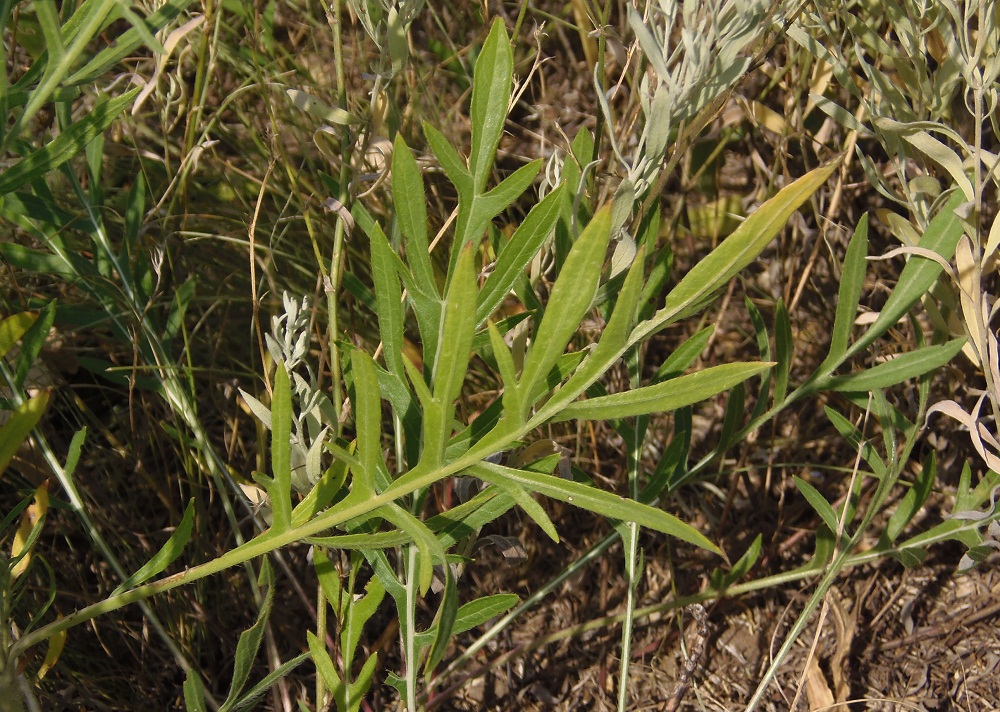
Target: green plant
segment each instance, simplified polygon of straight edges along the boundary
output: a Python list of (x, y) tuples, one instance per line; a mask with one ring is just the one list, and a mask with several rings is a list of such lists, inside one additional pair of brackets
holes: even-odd
[[(474, 80), (472, 154), (467, 164), (431, 126), (427, 137), (460, 193), (460, 217), (442, 294), (429, 258), (420, 175), (406, 145), (397, 139), (393, 165), (393, 191), (408, 264), (392, 249), (381, 228), (355, 203), (355, 220), (370, 236), (385, 367), (360, 350), (349, 349), (348, 383), (357, 438), (352, 446), (300, 428), (312, 411), (308, 381), (289, 370), (300, 335), (296, 333), (298, 308), (291, 302), (273, 342), (274, 349), (291, 348), (277, 367), (267, 418), (271, 431), (271, 473), (257, 477), (269, 494), (272, 528), (217, 559), (152, 583), (145, 583), (179, 555), (191, 529), (180, 526), (153, 565), (136, 574), (109, 599), (28, 634), (12, 645), (12, 658), (51, 635), (100, 614), (302, 541), (327, 548), (360, 549), (398, 608), (406, 664), (401, 683), (408, 705), (417, 708), (419, 666), (429, 675), (439, 663), (452, 633), (510, 605), (509, 596), (460, 606), (449, 553), (458, 541), (517, 504), (554, 538), (556, 529), (531, 494), (540, 493), (624, 522), (635, 522), (721, 554), (717, 547), (696, 530), (662, 510), (551, 474), (559, 458), (519, 469), (495, 463), (494, 457), (525, 442), (540, 424), (565, 420), (637, 417), (687, 406), (768, 370), (770, 363), (728, 364), (683, 376), (685, 362), (663, 375), (673, 378), (620, 393), (578, 400), (632, 346), (697, 309), (765, 246), (794, 209), (829, 176), (832, 166), (819, 169), (779, 193), (673, 289), (660, 310), (649, 310), (645, 287), (646, 251), (653, 252), (655, 231), (645, 235), (635, 261), (617, 289), (601, 341), (590, 350), (565, 350), (599, 291), (605, 249), (611, 237), (611, 211), (600, 209), (572, 244), (543, 310), (521, 283), (523, 270), (554, 226), (573, 189), (557, 189), (537, 204), (507, 243), (495, 245), (497, 259), (490, 277), (479, 287), (473, 262), (489, 220), (525, 189), (541, 164), (529, 164), (489, 191), (486, 187), (509, 99), (512, 69), (509, 42), (500, 24), (495, 24), (480, 56)], [(503, 397), (472, 421), (455, 425), (456, 409), (472, 351), (495, 364), (505, 386)], [(530, 345), (521, 356), (503, 341), (510, 322), (495, 324), (488, 319), (511, 288), (536, 305)], [(422, 521), (429, 486), (455, 476), (475, 477), (488, 486), (468, 502)], [(416, 599), (429, 591), (436, 565), (443, 567), (444, 587), (434, 624), (423, 632), (416, 628)], [(401, 282), (421, 333), (424, 371), (402, 356), (403, 310)], [(387, 399), (393, 412), (394, 470), (382, 456), (381, 398)], [(297, 505), (291, 498), (293, 454), (305, 460), (309, 490)], [(261, 639), (252, 635), (241, 649), (237, 667), (245, 667)], [(327, 584), (335, 612), (351, 619), (335, 586)], [(346, 672), (328, 680), (336, 691), (353, 689)], [(193, 707), (200, 705), (199, 684), (193, 676), (186, 688)], [(405, 543), (397, 571), (384, 549)], [(330, 671), (320, 645), (310, 646), (318, 668)], [(323, 449), (334, 458), (330, 466), (314, 467)], [(353, 707), (351, 693), (341, 692), (341, 705)]]
[[(214, 482), (230, 514), (236, 545), (217, 558), (162, 578), (196, 533), (193, 501), (164, 547), (105, 600), (57, 620), (4, 640), (8, 676), (28, 649), (92, 618), (243, 564), (257, 593), (255, 622), (239, 638), (229, 690), (221, 703), (212, 699), (198, 671), (189, 666), (183, 695), (188, 709), (250, 709), (272, 685), (308, 660), (316, 667), (315, 705), (358, 711), (374, 682), (380, 655), (364, 647), (364, 633), (390, 601), (399, 629), (401, 667), (388, 676), (409, 710), (444, 704), (443, 687), (483, 645), (564, 579), (622, 537), (627, 585), (625, 613), (586, 625), (624, 624), (617, 706), (626, 709), (632, 624), (653, 613), (808, 579), (817, 584), (750, 705), (754, 704), (831, 586), (846, 569), (890, 556), (912, 566), (935, 544), (957, 538), (976, 559), (994, 548), (980, 530), (997, 525), (994, 473), (973, 484), (971, 470), (963, 471), (953, 518), (920, 534), (906, 531), (935, 485), (937, 461), (929, 455), (911, 483), (903, 479), (929, 406), (929, 375), (966, 345), (941, 330), (928, 340), (913, 319), (914, 349), (860, 370), (856, 364), (925, 297), (964, 238), (958, 197), (921, 204), (909, 262), (877, 317), (855, 325), (864, 290), (869, 241), (867, 216), (859, 221), (845, 253), (829, 346), (820, 364), (796, 381), (790, 309), (779, 299), (771, 313), (746, 300), (760, 359), (691, 370), (712, 338), (712, 329), (699, 329), (652, 372), (643, 355), (652, 337), (715, 306), (719, 292), (763, 251), (791, 217), (844, 164), (825, 162), (775, 193), (673, 285), (671, 243), (677, 222), (661, 218), (659, 188), (753, 60), (746, 55), (769, 27), (762, 6), (751, 3), (743, 14), (730, 3), (676, 6), (664, 0), (628, 20), (653, 72), (638, 71), (633, 86), (642, 123), (634, 155), (624, 158), (625, 132), (604, 105), (621, 181), (590, 173), (605, 137), (580, 130), (565, 158), (553, 157), (536, 200), (531, 194), (543, 162), (531, 161), (497, 181), (496, 158), (513, 97), (514, 55), (502, 23), (495, 22), (478, 55), (472, 80), (471, 151), (466, 159), (439, 128), (425, 123), (424, 136), (457, 196), (456, 222), (447, 255), (436, 254), (427, 210), (435, 195), (406, 140), (397, 135), (388, 172), (391, 201), (375, 211), (353, 183), (354, 160), (342, 158), (338, 177), (319, 180), (334, 196), (336, 225), (331, 255), (308, 224), (325, 294), (332, 383), (310, 353), (315, 302), (285, 294), (263, 346), (276, 370), (265, 372), (266, 392), (242, 398), (270, 434), (269, 459), (253, 477), (267, 498), (253, 517), (261, 532), (244, 542), (232, 514), (239, 505), (251, 510), (207, 434), (191, 377), (172, 357), (171, 340), (182, 337), (195, 286), (187, 280), (166, 303), (156, 288), (159, 274), (139, 247), (148, 188), (140, 177), (128, 197), (119, 247), (104, 223), (102, 130), (128, 99), (75, 130), (61, 107), (66, 130), (15, 171), (0, 211), (45, 248), (0, 245), (7, 260), (36, 274), (60, 275), (81, 289), (121, 342), (134, 341), (139, 362), (153, 366), (147, 385), (170, 403)], [(705, 591), (641, 609), (636, 591), (644, 568), (639, 533), (648, 528), (716, 554), (724, 552), (705, 534), (666, 511), (672, 493), (697, 482), (718, 479), (718, 460), (795, 403), (832, 393), (827, 418), (858, 455), (843, 504), (831, 504), (817, 488), (798, 478), (795, 487), (818, 515), (814, 557), (800, 568), (746, 581), (762, 552), (760, 535), (734, 565), (719, 566)], [(517, 506), (555, 541), (559, 532), (538, 494), (607, 517), (615, 531), (520, 606), (514, 594), (472, 595), (463, 574), (481, 530)], [(276, 606), (274, 565), (291, 545), (311, 551), (318, 603), (315, 631), (308, 632), (301, 652), (254, 679), (254, 667)], [(627, 498), (607, 491), (554, 448), (550, 433), (568, 421), (599, 421), (622, 436), (628, 464)], [(407, 57), (406, 30), (420, 2), (401, 10), (356, 3), (380, 50), (376, 91), (398, 75)], [(292, 105), (338, 126), (342, 156), (362, 154), (380, 118), (375, 110), (364, 129), (347, 109), (340, 40), (336, 35), (339, 104), (334, 109), (293, 88)], [(726, 413), (710, 453), (691, 463), (692, 406), (728, 391)], [(338, 305), (345, 284), (378, 320), (378, 346), (346, 335)], [(650, 418), (673, 412), (673, 437), (657, 465), (646, 472), (640, 454), (655, 439)], [(82, 433), (64, 469), (50, 456), (50, 464), (109, 562), (117, 562), (89, 521), (71, 479)], [(68, 212), (41, 177), (58, 167), (84, 217)], [(909, 488), (867, 552), (857, 548), (902, 485)], [(449, 660), (451, 641), (501, 614), (506, 614), (463, 653)], [(913, 379), (920, 383), (913, 413), (882, 393)], [(199, 47), (197, 106), (204, 107), (207, 70), (216, 49), (206, 42)], [(516, 203), (531, 205), (515, 230), (503, 233), (493, 224)], [(497, 398), (480, 410), (467, 404), (482, 380), (499, 385)], [(28, 416), (19, 409), (17, 434), (4, 428), (3, 450), (30, 431)], [(14, 556), (25, 562), (41, 524), (31, 524)], [(346, 259), (348, 237), (367, 246), (368, 261)], [(195, 118), (184, 133), (184, 156), (201, 143)], [(628, 386), (609, 394), (609, 377), (624, 363)], [(585, 344), (581, 324), (598, 318), (600, 339)], [(7, 528), (34, 498), (45, 509), (40, 489), (6, 517)], [(435, 506), (440, 491), (460, 493), (457, 506)], [(85, 147), (84, 182), (69, 163)], [(839, 406), (864, 410), (864, 423), (850, 422)], [(819, 53), (808, 33), (795, 27), (795, 39)], [(820, 108), (849, 123), (846, 112), (821, 101)], [(182, 184), (193, 175), (194, 160), (176, 174)], [(996, 348), (979, 329), (980, 353)], [(265, 176), (250, 233), (267, 194)], [(522, 310), (510, 316), (501, 305), (515, 299)], [(688, 51), (671, 49), (676, 28)], [(93, 258), (73, 250), (79, 236)], [(10, 591), (23, 584), (20, 576), (8, 575)], [(180, 204), (185, 191), (165, 189)], [(615, 195), (601, 208), (596, 194)]]

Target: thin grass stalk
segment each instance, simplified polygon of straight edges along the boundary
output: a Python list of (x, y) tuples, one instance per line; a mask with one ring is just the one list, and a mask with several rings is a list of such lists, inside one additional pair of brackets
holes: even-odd
[[(316, 634), (318, 639), (326, 646), (328, 640), (327, 625), (327, 607), (328, 605), (326, 595), (322, 585), (317, 585), (316, 612)], [(325, 681), (322, 674), (316, 674), (315, 679), (315, 701), (317, 710), (325, 709), (324, 702), (326, 695), (326, 690)]]
[[(332, 386), (332, 401), (337, 418), (336, 431), (338, 436), (342, 434), (343, 420), (341, 416), (344, 400), (341, 381), (342, 371), (341, 356), (337, 342), (340, 331), (338, 308), (339, 295), (344, 266), (344, 246), (346, 225), (338, 210), (336, 218), (333, 252), (331, 257), (328, 282), (324, 285), (327, 296), (328, 323), (330, 346), (330, 362)], [(334, 46), (334, 62), (337, 81), (337, 104), (343, 110), (347, 111), (347, 83), (344, 65), (342, 0), (332, 0), (332, 26)], [(349, 157), (354, 152), (349, 131), (343, 131), (341, 139), (341, 156), (345, 157), (341, 166), (339, 178), (340, 193), (338, 199), (341, 205), (348, 206), (350, 198), (349, 186), (351, 170)]]
[[(184, 140), (184, 157), (189, 156), (196, 148), (196, 135), (204, 113), (209, 83), (208, 79), (214, 71), (215, 55), (221, 24), (218, 17), (220, 8), (214, 0), (204, 0), (203, 9), (205, 20), (202, 26), (202, 41), (198, 49), (192, 97), (194, 103), (188, 114)], [(182, 189), (181, 193), (186, 193), (186, 189)]]
[[(627, 593), (625, 615), (622, 630), (622, 647), (617, 705), (619, 712), (625, 712), (628, 699), (628, 685), (631, 654), (634, 612), (637, 603), (636, 594), (639, 578), (642, 574), (638, 544), (640, 529), (639, 525), (633, 522), (622, 523), (627, 534), (624, 538), (624, 550)], [(635, 501), (639, 501), (641, 485), (640, 472), (642, 445), (645, 436), (644, 417), (633, 418), (630, 426), (632, 430), (632, 446), (627, 456), (630, 497)], [(642, 348), (635, 348), (631, 361), (630, 388), (637, 388), (641, 385), (642, 371)]]
[(640, 574), (638, 545), (639, 527), (636, 523), (630, 522), (625, 525), (627, 535), (624, 540), (625, 569), (627, 590), (627, 596), (622, 629), (622, 647), (619, 680), (618, 698), (617, 702), (619, 712), (623, 712), (627, 709), (628, 695), (628, 687), (634, 615), (636, 606), (636, 591)]
[[(606, 95), (607, 90), (606, 61), (607, 40), (605, 30), (609, 22), (612, 0), (605, 0), (602, 8), (600, 20), (601, 25), (598, 29), (597, 71), (600, 81), (599, 91)], [(594, 145), (592, 155), (590, 159), (592, 162), (600, 160), (604, 125), (607, 121), (603, 111), (596, 111), (595, 116), (596, 120)], [(613, 131), (614, 127), (609, 125), (609, 131)]]

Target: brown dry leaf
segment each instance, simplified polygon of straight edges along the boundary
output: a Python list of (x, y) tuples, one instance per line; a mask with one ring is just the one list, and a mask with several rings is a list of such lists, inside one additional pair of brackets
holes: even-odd
[(842, 601), (834, 599), (831, 606), (837, 639), (836, 648), (830, 660), (830, 668), (834, 686), (835, 695), (837, 703), (846, 703), (851, 697), (850, 683), (845, 672), (845, 667), (848, 662), (857, 626), (857, 612), (859, 605), (855, 605), (850, 613), (845, 613)]
[(809, 710), (817, 710), (832, 707), (835, 703), (834, 696), (829, 687), (817, 662), (817, 657), (814, 655), (809, 657), (805, 672), (805, 689)]

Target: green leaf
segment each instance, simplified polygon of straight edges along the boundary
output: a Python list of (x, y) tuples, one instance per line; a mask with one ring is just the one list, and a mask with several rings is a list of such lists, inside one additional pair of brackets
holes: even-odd
[(273, 669), (238, 700), (233, 708), (235, 712), (243, 712), (247, 710), (259, 710), (259, 699), (279, 681), (285, 678), (300, 665), (310, 659), (310, 653), (303, 653), (290, 659)]
[(851, 331), (855, 320), (865, 278), (868, 246), (868, 216), (866, 212), (861, 218), (850, 241), (845, 257), (841, 277), (835, 318), (831, 338), (829, 353), (818, 370), (822, 371), (835, 368), (845, 357), (849, 343)]
[(287, 531), (291, 526), (291, 441), (292, 419), (291, 388), (288, 373), (283, 362), (277, 364), (272, 396), (271, 413), (272, 480), (266, 488), (270, 499), (273, 517), (273, 531), (278, 532)]
[(65, 47), (60, 30), (60, 24), (59, 17), (54, 0), (37, 0), (33, 4), (39, 26), (42, 32), (50, 64), (58, 64), (65, 53)]
[(177, 335), (184, 324), (184, 317), (194, 295), (196, 287), (196, 278), (191, 277), (175, 288), (166, 322), (163, 328), (161, 342), (166, 346)]
[(342, 616), (342, 590), (339, 573), (336, 567), (326, 554), (323, 546), (316, 546), (313, 551), (313, 565), (317, 579), (325, 597), (337, 617)]
[(722, 556), (721, 550), (694, 528), (664, 511), (579, 483), (549, 475), (513, 469), (490, 463), (482, 463), (469, 468), (472, 475), (491, 483), (505, 480), (541, 494), (610, 518), (635, 523), (690, 543)]
[[(897, 323), (936, 281), (942, 270), (942, 266), (934, 260), (913, 254), (900, 274), (895, 287), (876, 320), (848, 351), (844, 358), (852, 356), (864, 350), (882, 334)], [(920, 247), (938, 253), (946, 263), (951, 260), (958, 242), (963, 233), (963, 225), (955, 211), (964, 202), (963, 195), (956, 191), (931, 221), (920, 241)]]
[(411, 537), (418, 550), (418, 575), (419, 587), (421, 595), (425, 595), (429, 589), (432, 582), (435, 562), (445, 564), (446, 557), (444, 549), (427, 526), (396, 503), (378, 508), (375, 512), (396, 526)]
[(581, 366), (563, 387), (569, 391), (579, 387), (585, 387), (603, 374), (616, 354), (625, 348), (630, 333), (635, 323), (635, 317), (643, 286), (643, 268), (645, 247), (638, 249), (636, 257), (623, 283), (610, 319), (596, 344)]
[(795, 485), (812, 507), (820, 516), (824, 523), (831, 532), (836, 532), (839, 528), (839, 522), (837, 516), (832, 507), (822, 494), (813, 486), (801, 478), (794, 476), (793, 479)]
[(473, 265), (473, 251), (470, 245), (464, 249), (456, 266), (454, 279), (449, 287), (444, 308), (442, 332), (433, 364), (433, 406), (425, 408), (424, 452), (421, 459), (434, 468), (443, 461), (446, 444), (452, 433), (452, 422), (455, 410), (455, 401), (458, 397), (466, 377), (475, 331), (477, 286)]
[(877, 478), (884, 479), (887, 473), (887, 467), (878, 456), (873, 446), (862, 438), (862, 434), (851, 422), (838, 412), (828, 407), (824, 407), (824, 411), (828, 418), (837, 430), (848, 442), (851, 448), (856, 452), (860, 450), (862, 457), (869, 465)]
[(872, 131), (857, 119), (852, 112), (837, 104), (827, 97), (816, 94), (809, 94), (809, 101), (813, 103), (818, 109), (829, 116), (846, 129), (857, 132), (860, 136), (869, 139), (875, 136)]
[(583, 317), (589, 309), (600, 279), (605, 253), (610, 237), (610, 206), (606, 206), (596, 214), (575, 243), (553, 288), (534, 341), (526, 357), (519, 386), (522, 403), (526, 409), (535, 403), (531, 397), (565, 349), (570, 339), (576, 332)]
[(403, 363), (408, 376), (419, 401), (425, 412), (428, 412), (436, 407), (434, 398), (426, 382), (422, 372), (408, 358), (404, 358)]
[(720, 569), (713, 570), (711, 577), (713, 588), (719, 592), (723, 592), (744, 577), (750, 571), (757, 561), (760, 555), (762, 547), (762, 535), (758, 534), (742, 557), (727, 572)]
[[(508, 610), (518, 603), (519, 597), (514, 594), (496, 594), (471, 601), (461, 606), (458, 610), (452, 628), (452, 636), (458, 635), (483, 624)], [(437, 624), (427, 630), (417, 635), (419, 641), (424, 642), (437, 634)]]
[(774, 396), (774, 403), (779, 404), (783, 402), (788, 391), (788, 383), (791, 364), (794, 357), (794, 346), (789, 315), (783, 300), (778, 300), (775, 315), (775, 357), (777, 362), (774, 381), (775, 385)]
[[(79, 255), (62, 252), (58, 254), (50, 254), (40, 251), (30, 249), (23, 246), (11, 243), (0, 243), (0, 254), (6, 261), (12, 265), (37, 274), (44, 274), (62, 277), (73, 282), (82, 276), (93, 275), (96, 271), (92, 264)], [(10, 194), (5, 198), (0, 198), (3, 204), (0, 208), (0, 214), (7, 219), (11, 219), (10, 215), (6, 213), (6, 208), (11, 207)]]
[(309, 492), (294, 509), (291, 516), (293, 526), (297, 527), (307, 522), (324, 510), (336, 497), (343, 487), (346, 481), (348, 473), (348, 463), (341, 460), (335, 460), (326, 469)]
[(259, 584), (267, 589), (256, 622), (240, 635), (234, 658), (234, 671), (229, 693), (226, 700), (220, 708), (220, 712), (227, 712), (233, 708), (247, 682), (262, 641), (273, 604), (275, 583), (273, 572), (269, 559), (265, 556), (261, 561)]
[(898, 355), (890, 360), (863, 371), (847, 375), (833, 377), (819, 383), (821, 388), (837, 391), (856, 391), (865, 392), (888, 387), (925, 374), (949, 362), (960, 352), (965, 342), (965, 337), (939, 345), (931, 346)]
[(398, 259), (381, 229), (376, 225), (369, 235), (371, 251), (370, 259), (376, 296), (376, 315), (386, 364), (390, 372), (402, 378), (404, 373), (404, 367), (402, 363), (403, 335), (404, 328), (403, 323), (402, 295), (397, 271)]
[(673, 253), (669, 246), (665, 245), (656, 252), (653, 258), (653, 262), (641, 297), (642, 307), (640, 313), (640, 319), (644, 321), (653, 313), (656, 303), (660, 296), (665, 291), (666, 285), (673, 272)]
[(644, 503), (653, 503), (660, 495), (664, 488), (675, 478), (682, 475), (679, 470), (687, 460), (690, 448), (690, 428), (685, 426), (686, 422), (690, 421), (690, 407), (680, 409), (675, 413), (674, 418), (675, 424), (673, 437), (661, 457), (654, 471), (641, 491), (638, 500)]
[(946, 170), (956, 184), (964, 194), (966, 201), (974, 200), (975, 192), (959, 154), (925, 130), (920, 130), (916, 127), (928, 125), (918, 121), (915, 125), (909, 125), (884, 117), (878, 117), (874, 122), (879, 129), (896, 134), (919, 151)]
[(133, 100), (140, 89), (135, 88), (114, 99), (101, 99), (86, 113), (85, 117), (73, 123), (42, 148), (34, 151), (4, 171), (0, 176), (0, 196), (3, 196), (55, 169), (81, 153), (87, 144), (109, 127)]
[(355, 424), (360, 468), (354, 470), (354, 477), (352, 481), (352, 494), (369, 497), (375, 495), (375, 476), (381, 457), (381, 403), (374, 363), (369, 355), (359, 350), (352, 350), (351, 355), (351, 363), (355, 381)]
[(492, 25), (490, 33), (477, 59), (474, 72), (472, 101), (471, 105), (472, 139), (469, 167), (476, 191), (481, 192), (485, 187), (501, 137), (510, 99), (513, 73), (513, 54), (502, 19), (497, 18)]
[(762, 535), (758, 534), (746, 552), (733, 566), (730, 572), (734, 582), (738, 581), (750, 571), (758, 559), (762, 548)]
[(477, 292), (476, 276), (473, 265), (473, 250), (469, 246), (462, 251), (455, 275), (446, 297), (443, 318), (442, 336), (433, 363), (433, 392), (435, 399), (443, 403), (452, 403), (459, 395), (465, 379), (475, 333)]
[(437, 288), (429, 251), (425, 190), (422, 176), (412, 152), (398, 133), (394, 145), (392, 160), (392, 182), (393, 202), (401, 231), (406, 240), (406, 257), (416, 279), (428, 293), (437, 296)]
[(17, 343), (34, 323), (38, 317), (38, 313), (26, 312), (20, 312), (9, 317), (0, 322), (0, 357), (4, 357)]
[(491, 619), (507, 611), (519, 602), (519, 597), (514, 594), (496, 594), (477, 599), (461, 606), (458, 610), (453, 627), (453, 635), (458, 635), (487, 622)]
[(517, 384), (516, 370), (510, 350), (494, 323), (488, 322), (488, 332), (492, 347), (492, 351), (498, 367), (504, 387), (503, 398), (504, 411), (511, 417), (517, 417), (522, 411)]
[[(119, 258), (119, 265), (127, 274), (123, 276), (124, 281), (143, 287), (141, 277), (144, 270), (148, 273), (150, 270), (143, 264), (144, 260), (139, 260), (137, 251), (139, 243), (141, 230), (146, 211), (146, 184), (143, 172), (138, 172), (134, 183), (129, 191), (126, 205), (124, 227), (122, 234), (122, 246)], [(134, 262), (139, 262), (136, 269), (137, 275), (132, 275), (132, 266)], [(141, 296), (147, 300), (149, 296), (147, 291)]]
[(396, 548), (414, 543), (413, 537), (407, 533), (397, 529), (390, 531), (382, 531), (375, 533), (348, 534), (344, 535), (308, 537), (305, 541), (311, 544), (337, 550), (350, 550), (366, 552), (378, 549)]
[(446, 137), (440, 131), (430, 124), (425, 122), (424, 127), (425, 135), (434, 154), (448, 178), (455, 186), (461, 199), (464, 195), (473, 196), (473, 183), (472, 178), (462, 158)]
[[(772, 361), (772, 356), (770, 338), (762, 315), (759, 310), (749, 297), (745, 297), (744, 301), (753, 325), (762, 361)], [(761, 395), (757, 400), (755, 407), (750, 416), (750, 420), (756, 420), (767, 408), (768, 400), (772, 379), (772, 373), (768, 372), (762, 379), (760, 391)], [(724, 423), (723, 430), (730, 424), (735, 427), (735, 423), (731, 423), (730, 413), (733, 408), (731, 403)], [(726, 440), (720, 437), (720, 447), (726, 447)], [(739, 395), (745, 396), (745, 392)]]
[[(746, 416), (746, 388), (742, 382), (735, 385), (731, 390), (725, 411), (721, 428), (718, 435), (718, 448), (722, 450), (726, 449), (738, 439), (737, 433)], [(763, 392), (758, 401), (765, 399)]]
[(37, 395), (18, 406), (10, 415), (9, 419), (0, 429), (0, 473), (3, 473), (22, 443), (26, 440), (46, 409), (51, 395), (51, 391), (42, 391)]
[(359, 120), (344, 109), (329, 106), (317, 98), (301, 90), (289, 88), (284, 91), (296, 108), (312, 115), (328, 123), (344, 126), (359, 122)]
[(350, 705), (348, 706), (349, 712), (358, 712), (372, 681), (378, 660), (378, 653), (373, 653), (365, 662), (355, 681), (350, 686)]
[(660, 383), (615, 394), (573, 403), (552, 418), (555, 423), (571, 419), (590, 420), (604, 420), (672, 411), (684, 406), (703, 401), (769, 369), (774, 363), (742, 363), (724, 364)]
[(342, 651), (352, 660), (365, 625), (375, 613), (384, 598), (385, 589), (380, 579), (374, 576), (365, 586), (365, 594), (358, 599), (350, 603), (346, 622), (342, 623), (343, 627), (341, 637)]
[(195, 510), (194, 501), (192, 497), (186, 508), (181, 520), (167, 541), (155, 555), (143, 566), (119, 585), (111, 594), (111, 598), (141, 584), (160, 573), (180, 556), (191, 537), (193, 530)]
[(435, 620), (433, 641), (424, 666), (424, 674), (429, 675), (441, 661), (449, 646), (452, 641), (454, 623), (458, 608), (457, 587), (452, 572), (451, 566), (446, 562), (442, 568), (444, 576), (444, 589), (441, 596), (441, 601)]
[(827, 180), (840, 162), (835, 161), (811, 171), (784, 188), (754, 211), (740, 226), (713, 251), (687, 272), (678, 284), (667, 296), (664, 305), (651, 320), (632, 335), (631, 342), (637, 343), (663, 327), (684, 316), (698, 311), (708, 298), (759, 255), (786, 223), (792, 214)]
[[(417, 320), (424, 353), (431, 354), (436, 353), (440, 337), (441, 318), (443, 306), (442, 301), (438, 295), (436, 283), (428, 292), (399, 261), (399, 276), (403, 278), (404, 285), (407, 290), (407, 297)], [(398, 256), (393, 254), (394, 259), (398, 261)]]
[(506, 480), (499, 479), (494, 482), (495, 486), (509, 496), (554, 542), (559, 542), (559, 535), (554, 525), (543, 508), (523, 487)]
[(658, 382), (679, 376), (693, 364), (705, 350), (716, 329), (713, 324), (698, 331), (677, 347), (659, 367), (653, 381)]
[(565, 191), (561, 185), (532, 208), (528, 215), (500, 251), (493, 269), (480, 292), (477, 313), (477, 325), (481, 323), (498, 308), (515, 284), (516, 278), (524, 270), (541, 248), (554, 226), (560, 210), (560, 201)]
[(316, 667), (317, 671), (322, 678), (326, 686), (334, 695), (336, 700), (336, 691), (344, 684), (337, 672), (334, 664), (323, 642), (319, 640), (315, 634), (311, 631), (307, 631), (307, 641), (311, 657)]
[(476, 533), (483, 526), (497, 519), (516, 505), (512, 497), (502, 493), (499, 487), (489, 487), (471, 500), (427, 521), (428, 526), (437, 532), (438, 539), (446, 549)]
[[(65, 242), (60, 232), (70, 226), (92, 234), (92, 226), (83, 220), (78, 220), (78, 216), (55, 205), (51, 196), (38, 195), (21, 191), (7, 194), (0, 199), (0, 207), (5, 218), (29, 231), (54, 249), (65, 250)], [(81, 257), (81, 264), (90, 265), (89, 261)], [(38, 187), (40, 193), (46, 190), (43, 184)]]
[(183, 684), (183, 690), (185, 705), (186, 712), (208, 712), (204, 686), (197, 671), (193, 667), (188, 669), (185, 680)]
[[(530, 187), (541, 168), (543, 163), (542, 159), (536, 159), (517, 169), (489, 191), (481, 195), (477, 195), (472, 213), (471, 224), (478, 226), (479, 222), (486, 223), (514, 202)], [(474, 239), (475, 235), (470, 233), (469, 237)], [(478, 227), (474, 232), (479, 233)]]

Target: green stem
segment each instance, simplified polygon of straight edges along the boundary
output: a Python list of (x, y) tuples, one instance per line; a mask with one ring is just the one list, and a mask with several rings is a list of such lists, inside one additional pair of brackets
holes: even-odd
[[(325, 287), (327, 298), (328, 326), (330, 345), (330, 364), (332, 383), (332, 401), (337, 418), (336, 430), (338, 437), (342, 434), (343, 425), (341, 416), (344, 399), (341, 380), (342, 372), (341, 356), (337, 342), (340, 332), (338, 309), (344, 262), (345, 223), (339, 212), (336, 221), (333, 251), (330, 264), (329, 275)], [(347, 100), (346, 77), (343, 59), (343, 28), (341, 0), (334, 0), (332, 22), (335, 70), (337, 79), (337, 97), (339, 109), (347, 110)], [(349, 205), (350, 159), (353, 149), (351, 133), (344, 130), (341, 140), (341, 156), (345, 157), (339, 173), (339, 203), (344, 206)]]
[(417, 712), (418, 708), (416, 704), (417, 687), (417, 670), (419, 665), (415, 641), (416, 635), (415, 624), (416, 618), (417, 580), (418, 576), (417, 547), (410, 544), (406, 549), (407, 555), (404, 574), (406, 581), (406, 612), (401, 621), (403, 625), (400, 632), (403, 640), (407, 709), (413, 712)]
[[(600, 84), (599, 90), (606, 96), (607, 90), (607, 81), (605, 65), (606, 51), (606, 36), (604, 28), (608, 25), (612, 3), (608, 0), (603, 5), (600, 20), (601, 24), (598, 34), (598, 52), (597, 61)], [(602, 111), (596, 111), (595, 141), (590, 161), (600, 161), (603, 130), (606, 119)], [(614, 127), (609, 125), (609, 131), (613, 131)]]
[[(627, 592), (625, 615), (622, 631), (622, 645), (617, 704), (618, 712), (625, 712), (628, 699), (628, 677), (631, 655), (632, 632), (635, 609), (637, 603), (636, 592), (641, 572), (638, 543), (640, 528), (636, 523), (630, 522), (623, 525), (621, 530), (623, 535)], [(638, 416), (631, 422), (632, 434), (632, 441), (628, 459), (630, 497), (635, 501), (639, 501), (641, 488), (640, 477), (642, 444), (645, 438), (647, 418)], [(630, 387), (634, 389), (640, 387), (642, 378), (643, 350), (637, 347), (630, 353)]]
[[(316, 635), (318, 640), (325, 646), (328, 637), (327, 632), (327, 615), (328, 609), (326, 595), (321, 584), (317, 588), (316, 611), (317, 609), (316, 624)], [(315, 675), (315, 701), (316, 709), (320, 710), (324, 709), (324, 700), (326, 693), (325, 681), (322, 674)]]

